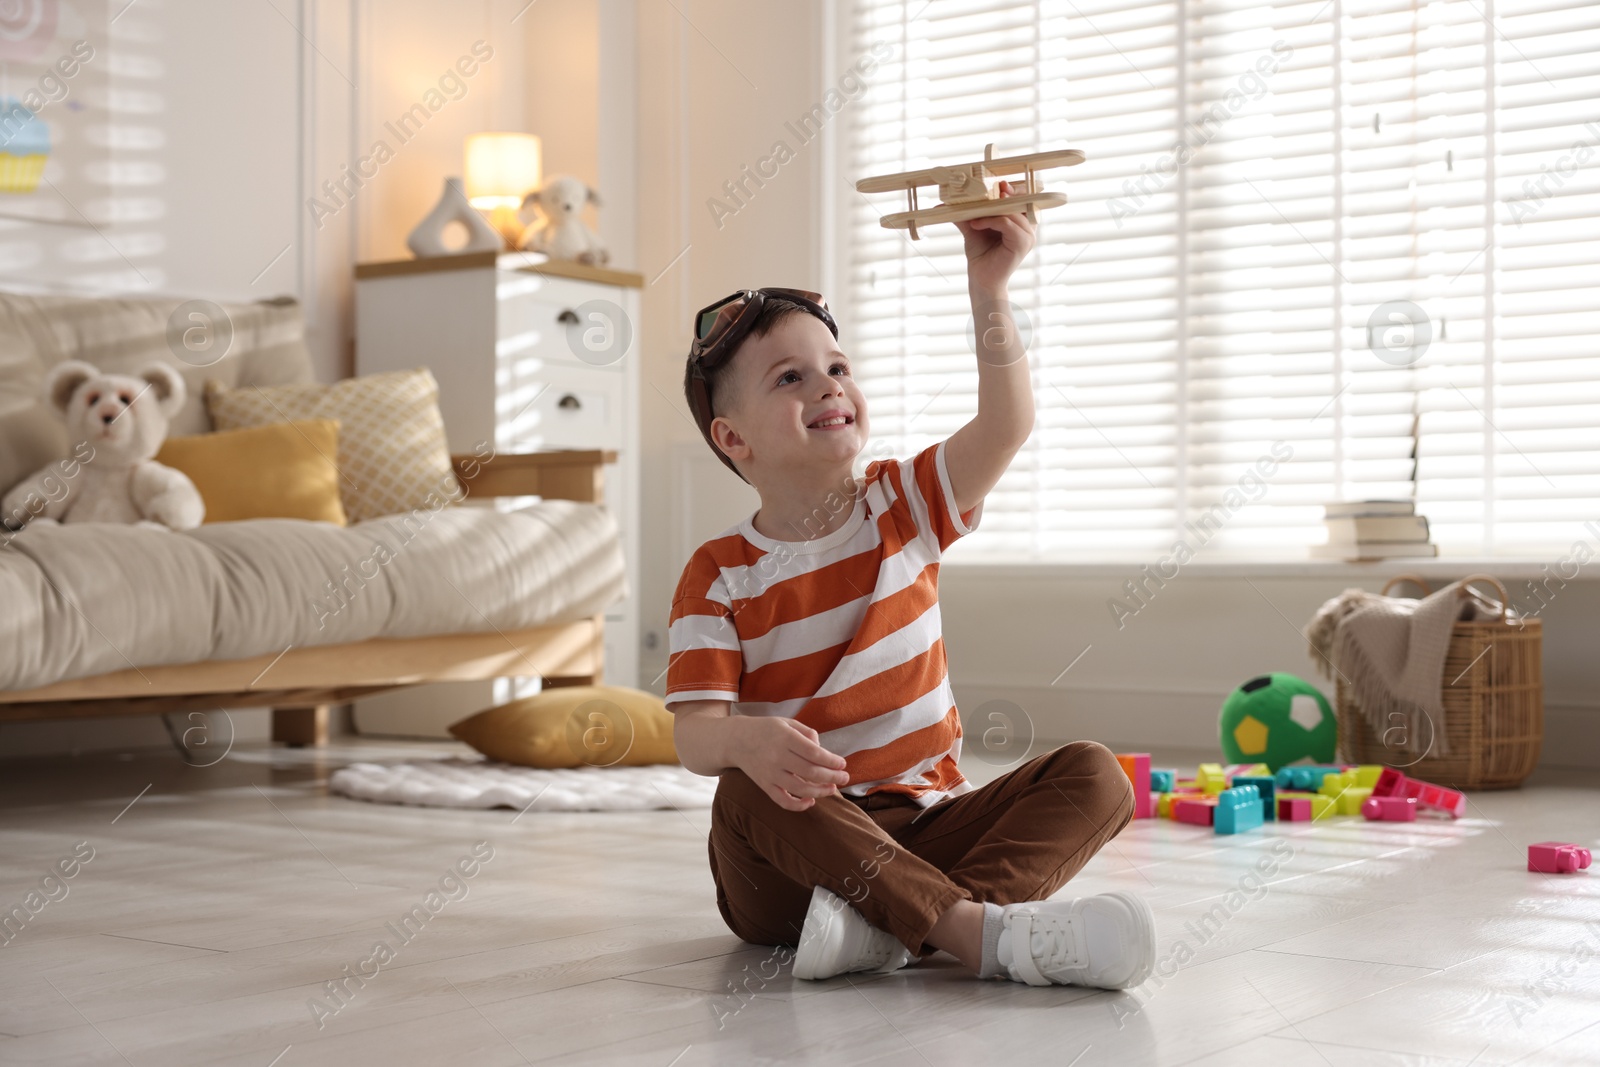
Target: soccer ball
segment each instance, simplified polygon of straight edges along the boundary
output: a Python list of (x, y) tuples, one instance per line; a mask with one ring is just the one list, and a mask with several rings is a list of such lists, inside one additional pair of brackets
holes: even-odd
[(1338, 732), (1335, 717), (1326, 697), (1309, 682), (1288, 673), (1274, 673), (1251, 678), (1229, 695), (1221, 709), (1219, 725), (1221, 747), (1228, 763), (1265, 763), (1275, 772), (1281, 767), (1304, 759), (1319, 764), (1333, 763)]

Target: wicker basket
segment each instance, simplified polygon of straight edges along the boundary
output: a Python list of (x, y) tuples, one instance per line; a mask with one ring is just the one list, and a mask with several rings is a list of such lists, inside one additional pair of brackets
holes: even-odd
[[(1342, 679), (1335, 683), (1340, 752), (1347, 763), (1393, 765), (1415, 778), (1462, 789), (1500, 789), (1517, 787), (1538, 763), (1543, 735), (1543, 699), (1541, 666), (1542, 624), (1538, 618), (1523, 618), (1514, 624), (1506, 620), (1507, 592), (1500, 582), (1488, 575), (1474, 575), (1462, 581), (1461, 596), (1478, 595), (1468, 589), (1469, 582), (1489, 582), (1499, 591), (1500, 618), (1490, 621), (1459, 621), (1454, 625), (1441, 679), (1443, 722), (1434, 727), (1448, 739), (1448, 755), (1436, 755), (1438, 745), (1430, 741), (1426, 754), (1408, 765), (1411, 756), (1383, 743)], [(1403, 575), (1390, 580), (1382, 591), (1386, 596), (1397, 583), (1410, 582), (1431, 593), (1430, 587), (1417, 576)]]

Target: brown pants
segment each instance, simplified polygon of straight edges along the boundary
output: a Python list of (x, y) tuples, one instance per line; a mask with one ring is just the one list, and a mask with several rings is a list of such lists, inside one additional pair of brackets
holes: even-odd
[(923, 941), (938, 917), (963, 898), (1003, 905), (1049, 897), (1130, 821), (1134, 808), (1132, 788), (1112, 754), (1104, 745), (1080, 740), (1041, 755), (982, 787), (923, 809), (901, 795), (825, 796), (806, 812), (781, 809), (741, 770), (722, 773), (713, 806), (709, 848), (718, 906), (731, 931), (748, 942), (772, 945), (797, 944), (814, 886), (822, 885), (854, 906), (872, 924), (891, 933), (920, 958), (935, 951)]

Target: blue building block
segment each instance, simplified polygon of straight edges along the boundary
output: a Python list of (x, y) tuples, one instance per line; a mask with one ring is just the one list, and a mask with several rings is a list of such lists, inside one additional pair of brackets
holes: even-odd
[(1235, 787), (1250, 785), (1257, 789), (1262, 801), (1263, 814), (1265, 821), (1276, 821), (1276, 785), (1275, 778), (1262, 776), (1239, 776), (1232, 780)]
[(1324, 776), (1331, 773), (1341, 773), (1342, 768), (1336, 766), (1316, 765), (1300, 765), (1281, 767), (1274, 777), (1276, 786), (1279, 791), (1294, 791), (1315, 792), (1319, 790)]
[(1263, 825), (1263, 815), (1260, 795), (1255, 785), (1233, 786), (1219, 794), (1213, 818), (1214, 829), (1217, 834), (1231, 834), (1259, 828)]
[(1156, 770), (1151, 769), (1151, 791), (1159, 793), (1167, 793), (1172, 792), (1176, 778), (1176, 771), (1169, 769)]

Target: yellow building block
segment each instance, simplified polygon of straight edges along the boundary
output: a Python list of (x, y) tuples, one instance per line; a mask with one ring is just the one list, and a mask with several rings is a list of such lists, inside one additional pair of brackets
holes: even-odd
[(1242, 777), (1273, 777), (1273, 772), (1269, 766), (1263, 763), (1258, 763), (1247, 768), (1238, 775)]
[(1222, 766), (1216, 763), (1201, 763), (1198, 768), (1197, 783), (1200, 789), (1207, 794), (1220, 794), (1227, 786), (1227, 777)]
[(1355, 772), (1357, 787), (1370, 789), (1375, 786), (1384, 768), (1380, 765), (1359, 765)]
[(1342, 792), (1336, 799), (1336, 805), (1339, 815), (1357, 815), (1361, 813), (1361, 805), (1372, 794), (1372, 789), (1352, 786)]
[(1328, 773), (1323, 776), (1319, 792), (1325, 796), (1338, 797), (1347, 790), (1355, 786), (1355, 772), (1350, 771), (1335, 773)]

